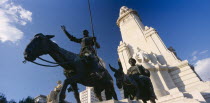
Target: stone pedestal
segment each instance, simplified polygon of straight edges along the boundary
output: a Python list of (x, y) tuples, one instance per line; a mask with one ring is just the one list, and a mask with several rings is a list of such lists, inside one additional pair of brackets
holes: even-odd
[(131, 100), (127, 99), (122, 99), (124, 100), (115, 101), (117, 100), (111, 100), (99, 102), (93, 102), (96, 103), (144, 103), (140, 101)]

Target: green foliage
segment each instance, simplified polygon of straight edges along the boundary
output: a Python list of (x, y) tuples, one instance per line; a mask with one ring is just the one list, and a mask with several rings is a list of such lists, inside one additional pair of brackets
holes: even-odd
[(32, 99), (29, 95), (26, 99), (22, 99), (22, 100), (18, 102), (20, 103), (35, 103), (33, 97)]
[(11, 100), (7, 103), (17, 103), (13, 100)]
[[(13, 100), (7, 101), (6, 96), (4, 94), (0, 93), (0, 103), (18, 103)], [(33, 97), (32, 99), (29, 95), (28, 97), (23, 99), (18, 102), (20, 103), (35, 103)]]
[(7, 103), (7, 100), (4, 94), (0, 93), (0, 103)]

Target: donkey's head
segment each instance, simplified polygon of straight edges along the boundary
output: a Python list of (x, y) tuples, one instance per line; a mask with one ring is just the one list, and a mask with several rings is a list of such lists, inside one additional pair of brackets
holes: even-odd
[(116, 83), (118, 87), (118, 88), (122, 88), (122, 85), (124, 81), (123, 82), (124, 78), (124, 74), (122, 66), (120, 61), (118, 61), (119, 69), (116, 69), (114, 68), (109, 64), (110, 69), (114, 72), (114, 76), (116, 79)]
[(52, 35), (44, 35), (41, 33), (38, 34), (36, 34), (29, 44), (27, 46), (24, 52), (24, 58), (28, 61), (33, 61), (38, 57), (44, 54), (48, 54), (50, 51), (50, 46), (53, 42), (49, 39), (55, 37)]

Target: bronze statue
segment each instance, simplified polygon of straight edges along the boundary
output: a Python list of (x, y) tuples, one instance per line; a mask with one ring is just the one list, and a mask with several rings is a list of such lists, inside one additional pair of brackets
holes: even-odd
[[(150, 73), (149, 70), (145, 69), (142, 65), (136, 65), (136, 60), (132, 58), (129, 59), (129, 64), (132, 66), (128, 69), (127, 74), (128, 76), (134, 80), (133, 82), (135, 81), (139, 88), (139, 89), (136, 90), (140, 93), (137, 93), (137, 97), (138, 99), (147, 100), (154, 100), (154, 102), (156, 98), (152, 84), (152, 83), (149, 77), (150, 77)], [(142, 92), (140, 92), (140, 91), (144, 91)]]
[[(66, 77), (63, 84), (59, 97), (59, 103), (64, 103), (65, 93), (68, 85), (71, 85), (71, 87), (74, 93), (77, 103), (81, 103), (79, 97), (79, 93), (77, 87), (77, 83), (79, 83), (85, 86), (89, 86), (94, 88), (94, 92), (99, 100), (102, 101), (101, 93), (104, 89), (105, 91), (106, 99), (108, 100), (113, 98), (117, 100), (116, 92), (115, 92), (113, 84), (113, 80), (111, 76), (105, 68), (101, 65), (99, 65), (98, 60), (97, 58), (92, 58), (90, 65), (91, 68), (87, 67), (85, 63), (82, 61), (82, 57), (79, 55), (68, 51), (64, 49), (59, 47), (56, 43), (53, 42), (49, 39), (55, 37), (52, 35), (44, 35), (41, 33), (37, 34), (36, 34), (32, 40), (27, 46), (24, 52), (24, 56), (25, 60), (38, 64), (38, 63), (33, 62), (37, 59), (35, 58), (40, 58), (39, 56), (46, 54), (49, 54), (56, 62), (56, 64), (60, 65), (64, 70), (64, 74)], [(91, 75), (93, 74), (98, 74), (103, 77), (98, 77), (98, 75)]]
[(61, 26), (62, 29), (66, 35), (69, 39), (69, 40), (74, 42), (82, 44), (81, 45), (80, 56), (83, 57), (84, 57), (84, 62), (87, 63), (88, 63), (90, 59), (95, 58), (96, 55), (97, 57), (96, 53), (96, 49), (95, 51), (94, 46), (97, 48), (101, 48), (100, 47), (99, 43), (96, 42), (96, 37), (91, 37), (89, 36), (89, 32), (86, 30), (83, 31), (83, 36), (84, 36), (83, 38), (79, 38), (79, 39), (75, 37), (72, 35), (67, 31), (65, 26)]
[(123, 71), (122, 66), (119, 60), (118, 59), (118, 64), (120, 68), (118, 70), (114, 68), (110, 65), (109, 65), (112, 71), (116, 72), (115, 73), (114, 75), (116, 79), (118, 88), (123, 88), (124, 92), (124, 97), (126, 98), (130, 98), (132, 101), (135, 97), (137, 100), (140, 99), (145, 103), (148, 103), (145, 101), (150, 100), (151, 103), (156, 103), (155, 100), (156, 98), (151, 81), (149, 77), (151, 73), (142, 66), (134, 64), (136, 63), (135, 59), (132, 58), (128, 60), (131, 65), (132, 66), (128, 69), (127, 74), (126, 76)]
[(136, 92), (137, 84), (133, 84), (132, 80), (125, 74), (124, 74), (122, 66), (120, 60), (118, 60), (119, 69), (116, 69), (114, 68), (109, 64), (110, 69), (114, 72), (114, 76), (116, 79), (116, 83), (118, 88), (121, 89), (121, 87), (124, 91), (124, 98), (130, 98), (131, 100), (135, 99), (133, 98), (136, 97)]

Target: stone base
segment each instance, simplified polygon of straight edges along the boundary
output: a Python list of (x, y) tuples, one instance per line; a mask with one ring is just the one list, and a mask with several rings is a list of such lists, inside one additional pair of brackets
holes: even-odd
[[(156, 102), (157, 103), (209, 103), (207, 102), (199, 101), (195, 99), (189, 98), (184, 97), (184, 95), (178, 94), (179, 95), (175, 96), (170, 95), (159, 98)], [(113, 100), (111, 100), (99, 102), (93, 102), (96, 103), (144, 103), (141, 101), (134, 101), (136, 100), (132, 101), (128, 99), (124, 99), (119, 101)], [(147, 101), (147, 103), (152, 103), (149, 101)]]
[[(210, 103), (210, 93), (209, 88), (210, 82), (207, 82), (208, 86), (209, 86), (206, 91), (204, 89), (202, 92), (198, 91), (195, 89), (194, 91), (188, 92), (182, 92), (178, 91), (178, 89), (171, 90), (169, 95), (164, 96), (160, 97), (159, 96), (157, 101), (156, 99), (156, 103)], [(141, 101), (132, 101), (128, 99), (124, 99), (122, 100), (117, 101), (115, 100), (111, 100), (100, 102), (94, 102), (97, 103), (144, 103)], [(203, 86), (202, 87), (202, 85), (198, 87), (203, 88), (205, 89), (203, 84)], [(147, 101), (147, 103), (150, 103), (150, 101)]]
[(128, 99), (124, 99), (119, 101), (113, 100), (111, 100), (99, 102), (93, 102), (96, 103), (144, 103), (139, 101), (133, 101)]

